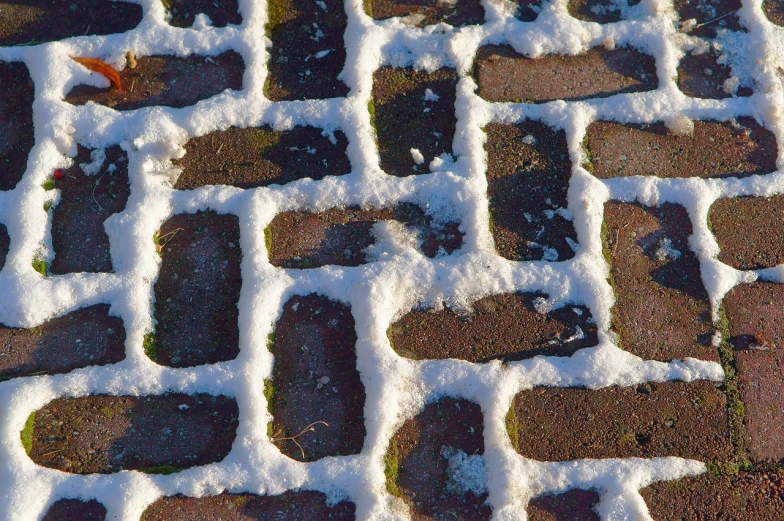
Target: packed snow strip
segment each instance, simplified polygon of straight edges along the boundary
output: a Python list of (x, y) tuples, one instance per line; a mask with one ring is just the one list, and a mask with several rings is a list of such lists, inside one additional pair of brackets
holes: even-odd
[[(537, 462), (521, 458), (512, 447), (503, 422), (515, 393), (537, 386), (598, 388), (666, 380), (723, 379), (717, 363), (689, 359), (667, 363), (642, 360), (614, 346), (608, 317), (614, 300), (601, 250), (602, 204), (612, 199), (654, 206), (673, 201), (686, 207), (695, 230), (689, 244), (698, 257), (714, 311), (732, 286), (761, 277), (782, 282), (784, 267), (742, 273), (717, 261), (718, 245), (706, 225), (709, 207), (717, 198), (784, 193), (782, 172), (744, 179), (676, 180), (651, 177), (599, 181), (581, 168), (586, 127), (598, 119), (643, 124), (657, 121), (688, 130), (688, 120), (752, 116), (775, 134), (780, 150), (784, 147), (784, 109), (781, 104), (784, 31), (764, 18), (760, 0), (746, 1), (739, 14), (749, 33), (719, 32), (718, 43), (738, 85), (757, 85), (757, 93), (746, 99), (704, 100), (685, 97), (674, 82), (679, 58), (707, 43), (681, 33), (670, 1), (647, 0), (623, 9), (625, 21), (603, 26), (570, 18), (566, 0), (545, 2), (535, 23), (519, 22), (510, 3), (484, 0), (486, 24), (456, 29), (444, 24), (418, 29), (397, 20), (374, 21), (363, 12), (361, 1), (347, 1), (346, 66), (341, 76), (350, 89), (348, 98), (273, 103), (262, 95), (267, 73), (266, 2), (239, 0), (243, 24), (217, 29), (202, 23), (186, 30), (169, 26), (159, 0), (140, 0), (145, 18), (135, 30), (119, 35), (80, 37), (28, 47), (0, 48), (1, 61), (25, 61), (35, 82), (35, 139), (24, 177), (14, 190), (0, 193), (0, 221), (7, 226), (12, 246), (0, 277), (0, 323), (29, 327), (92, 303), (109, 303), (126, 326), (126, 360), (112, 366), (80, 369), (65, 375), (18, 378), (0, 384), (0, 518), (22, 521), (36, 519), (58, 498), (97, 499), (108, 508), (108, 518), (136, 521), (151, 502), (168, 495), (204, 496), (227, 490), (272, 494), (301, 489), (321, 490), (333, 501), (346, 498), (356, 502), (358, 519), (404, 519), (398, 500), (386, 493), (382, 458), (399, 424), (440, 396), (464, 397), (480, 403), (484, 416), (486, 453), (482, 457), (494, 519), (524, 520), (527, 499), (540, 494), (587, 487), (602, 492), (599, 512), (603, 520), (650, 519), (638, 490), (658, 480), (676, 479), (705, 471), (702, 463), (673, 458)], [(18, 437), (28, 415), (57, 397), (98, 394), (145, 395), (172, 392), (205, 392), (235, 397), (240, 408), (240, 425), (232, 452), (224, 461), (164, 477), (126, 471), (111, 475), (76, 476), (37, 466), (26, 455)], [(289, 296), (317, 292), (351, 305), (357, 328), (357, 363), (367, 395), (365, 414), (367, 434), (362, 454), (302, 464), (282, 456), (265, 432), (268, 419), (262, 380), (271, 375), (273, 361), (265, 342)], [(156, 365), (142, 352), (143, 335), (152, 329), (152, 289), (160, 264), (151, 238), (163, 222), (174, 214), (209, 209), (240, 217), (243, 286), (240, 298), (240, 354), (235, 361), (178, 370)], [(586, 304), (599, 326), (600, 344), (567, 358), (541, 357), (510, 364), (475, 364), (453, 360), (417, 362), (396, 356), (385, 333), (391, 322), (414, 306), (466, 308), (483, 296), (513, 291), (543, 291), (551, 307)], [(515, 123), (532, 117), (566, 132), (573, 168), (568, 200), (579, 243), (574, 259), (564, 262), (511, 262), (496, 256), (489, 227), (483, 126), (491, 122)], [(327, 267), (301, 271), (276, 269), (269, 265), (263, 231), (278, 211), (317, 210), (350, 205), (390, 206), (402, 200), (421, 204), (437, 218), (461, 220), (465, 246), (451, 256), (429, 259), (387, 225), (377, 228), (376, 262), (356, 268)], [(303, 124), (347, 134), (351, 174), (246, 191), (226, 186), (181, 192), (170, 189), (177, 174), (169, 160), (183, 156), (186, 139), (231, 126), (248, 127), (266, 124), (280, 130)], [(476, 84), (468, 74), (480, 45), (507, 43), (530, 57), (550, 53), (576, 54), (596, 46), (634, 46), (655, 56), (659, 87), (652, 91), (577, 102), (558, 101), (537, 105), (486, 102), (475, 94)], [(40, 187), (53, 170), (70, 165), (77, 143), (96, 149), (119, 143), (128, 154), (131, 195), (125, 210), (106, 221), (115, 273), (40, 277), (30, 266), (35, 254), (52, 255), (49, 218), (38, 210), (49, 195)], [(430, 164), (431, 174), (400, 179), (382, 173), (367, 106), (371, 96), (373, 71), (384, 65), (432, 70), (446, 65), (458, 69), (454, 158), (430, 158), (412, 150), (412, 161)], [(240, 53), (246, 66), (242, 91), (228, 91), (183, 109), (153, 107), (120, 113), (101, 105), (70, 106), (61, 99), (77, 83), (107, 87), (106, 80), (79, 67), (69, 56), (100, 57), (122, 68), (128, 48), (138, 55), (216, 55), (229, 49)], [(479, 462), (451, 456), (475, 489)]]

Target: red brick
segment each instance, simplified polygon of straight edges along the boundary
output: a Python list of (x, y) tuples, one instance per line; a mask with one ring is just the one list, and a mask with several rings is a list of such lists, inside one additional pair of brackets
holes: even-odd
[(746, 270), (772, 267), (784, 262), (784, 243), (781, 239), (784, 235), (784, 196), (774, 196), (772, 197), (744, 197), (720, 199), (714, 202), (709, 213), (709, 222), (721, 250), (718, 257), (719, 260), (736, 268)]

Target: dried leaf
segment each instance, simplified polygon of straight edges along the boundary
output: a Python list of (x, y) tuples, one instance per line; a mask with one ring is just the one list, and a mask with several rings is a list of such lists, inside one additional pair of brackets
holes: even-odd
[(104, 76), (109, 80), (111, 84), (115, 86), (119, 92), (123, 92), (119, 74), (108, 64), (102, 60), (95, 58), (82, 58), (72, 57), (72, 59), (92, 71), (97, 72)]

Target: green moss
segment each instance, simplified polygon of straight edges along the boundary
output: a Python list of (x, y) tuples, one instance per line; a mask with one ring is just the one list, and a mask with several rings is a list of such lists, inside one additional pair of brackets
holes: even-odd
[(161, 2), (166, 9), (169, 10), (171, 9), (171, 5), (170, 0), (161, 0)]
[(252, 128), (246, 130), (245, 136), (247, 143), (256, 148), (265, 150), (279, 143), (280, 139), (280, 134), (271, 130), (267, 130), (262, 128)]
[(587, 136), (583, 141), (581, 145), (586, 157), (581, 166), (590, 173), (592, 174), (594, 173), (593, 160), (591, 152), (588, 143)]
[(393, 440), (390, 444), (389, 448), (384, 458), (384, 471), (386, 479), (386, 488), (389, 493), (395, 496), (401, 496), (401, 493), (397, 484), (397, 482), (399, 471), (399, 451)]
[(265, 245), (269, 254), (271, 252), (272, 248), (272, 241), (273, 239), (272, 234), (271, 227), (267, 226), (264, 230)]
[(146, 333), (143, 340), (143, 348), (145, 355), (149, 357), (151, 360), (156, 361), (157, 359), (157, 354), (156, 335), (154, 331)]
[(377, 135), (376, 120), (376, 113), (375, 102), (371, 95), (371, 98), (368, 103), (368, 111), (370, 116), (370, 120), (371, 126), (373, 130), (374, 138), (375, 139)]
[(513, 404), (509, 410), (505, 419), (506, 429), (513, 447), (516, 451), (519, 447), (520, 435), (519, 421)]
[(732, 462), (716, 462), (712, 463), (708, 463), (707, 466), (708, 472), (713, 475), (736, 475), (740, 471), (739, 467), (736, 463)]
[(42, 186), (46, 191), (50, 191), (55, 189), (56, 185), (55, 183), (55, 179), (52, 177), (46, 180)]
[(33, 269), (42, 275), (45, 276), (49, 274), (49, 265), (47, 261), (40, 255), (36, 255), (32, 261), (32, 265)]
[[(275, 393), (274, 385), (272, 379), (265, 379), (264, 382), (264, 395), (267, 402), (267, 409), (272, 416), (273, 412), (273, 401)], [(269, 421), (267, 424), (267, 434), (270, 439), (273, 437), (274, 431), (273, 422)]]
[(47, 212), (52, 208), (53, 204), (54, 203), (50, 200), (49, 200), (45, 202), (43, 206), (44, 211)]
[(268, 21), (266, 27), (267, 35), (271, 36), (272, 31), (287, 20), (287, 15), (291, 10), (290, 2), (283, 0), (268, 0)]
[(27, 454), (30, 454), (32, 447), (34, 426), (36, 413), (32, 412), (26, 421), (24, 427), (20, 433), (21, 441), (25, 450)]
[(139, 469), (139, 471), (148, 474), (153, 474), (168, 475), (176, 473), (185, 469), (169, 465), (160, 465), (156, 466), (147, 467)]
[(495, 233), (495, 228), (493, 215), (491, 210), (489, 208), (488, 211), (488, 219), (489, 231), (492, 237)]
[(276, 337), (276, 336), (273, 330), (268, 336), (267, 347), (268, 351), (272, 353)]
[(368, 16), (373, 17), (372, 0), (363, 0), (363, 7), (365, 12)]

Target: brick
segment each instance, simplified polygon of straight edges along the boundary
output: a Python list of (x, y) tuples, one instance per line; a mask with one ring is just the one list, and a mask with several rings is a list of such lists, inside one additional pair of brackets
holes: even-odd
[(75, 86), (65, 97), (65, 101), (74, 105), (83, 105), (90, 101), (107, 106), (119, 111), (125, 111), (158, 105), (179, 108), (193, 105), (199, 101), (209, 98), (228, 89), (241, 90), (244, 67), (242, 57), (234, 51), (228, 51), (214, 57), (192, 56), (185, 58), (169, 56), (155, 56), (141, 57), (137, 59), (138, 65), (134, 70), (128, 67), (119, 72), (123, 88), (122, 92), (115, 88), (105, 89), (84, 85)]
[(410, 3), (404, 0), (371, 0), (371, 16), (376, 19), (387, 19), (393, 17), (406, 17), (408, 23), (420, 27), (442, 23), (448, 24), (457, 27), (480, 24), (484, 22), (484, 12), (480, 0), (458, 0), (453, 4), (441, 2), (430, 5)]
[(784, 26), (784, 6), (777, 0), (763, 0), (762, 7), (765, 16), (773, 23), (780, 26)]
[(590, 154), (594, 176), (603, 179), (641, 175), (647, 175), (668, 178), (699, 177), (703, 178), (746, 177), (775, 171), (777, 150), (775, 136), (750, 118), (739, 118), (737, 123), (728, 122), (694, 121), (694, 135), (677, 135), (669, 132), (663, 123), (648, 125), (635, 125), (601, 121), (593, 123), (588, 127), (585, 144)]
[(167, 11), (171, 16), (170, 25), (177, 27), (192, 27), (196, 15), (202, 13), (208, 16), (214, 27), (224, 27), (229, 24), (237, 25), (242, 23), (242, 18), (238, 11), (238, 4), (237, 0), (167, 0), (170, 7)]
[(314, 2), (301, 2), (294, 0), (274, 0), (270, 5), (270, 15), (266, 30), (272, 44), (268, 66), (269, 72), (264, 90), (267, 97), (274, 101), (284, 101), (341, 97), (348, 95), (348, 87), (336, 77), (342, 71), (346, 57), (343, 38), (347, 25), (347, 20), (342, 0), (323, 0), (327, 8), (322, 9)]
[(744, 424), (749, 439), (748, 448), (753, 461), (784, 461), (784, 285), (760, 282), (737, 286), (725, 297), (724, 304), (728, 321), (730, 340), (735, 350), (735, 364), (741, 398), (745, 408)]
[(718, 351), (710, 344), (714, 329), (711, 319), (709, 299), (701, 278), (699, 261), (689, 248), (688, 241), (692, 229), (688, 214), (683, 207), (668, 203), (656, 208), (631, 204), (607, 203), (605, 207), (606, 241), (605, 252), (611, 264), (611, 281), (616, 297), (616, 302), (613, 308), (613, 328), (619, 335), (622, 348), (645, 359), (667, 361), (689, 357), (718, 361)]
[(106, 508), (95, 500), (87, 502), (73, 499), (57, 500), (45, 514), (41, 521), (104, 521), (107, 513)]
[[(724, 90), (724, 82), (731, 77), (731, 68), (725, 64), (718, 63), (719, 54), (716, 50), (699, 54), (692, 52), (681, 59), (678, 69), (678, 87), (684, 94), (694, 97), (716, 99), (731, 98), (732, 94)], [(737, 96), (749, 96), (754, 91), (747, 87), (738, 87)]]
[(547, 495), (536, 497), (530, 501), (527, 510), (529, 521), (601, 521), (594, 509), (600, 501), (599, 493), (591, 490), (579, 490), (575, 489), (559, 494)]
[(642, 495), (648, 505), (652, 518), (658, 521), (700, 521), (710, 519), (733, 521), (777, 521), (784, 518), (784, 480), (781, 473), (750, 473), (742, 472), (736, 475), (713, 475), (709, 474), (673, 481), (660, 482), (641, 490)]
[(22, 178), (26, 168), (28, 155), (34, 144), (32, 104), (34, 100), (34, 87), (28, 70), (23, 63), (0, 63), (0, 75), (3, 79), (3, 87), (0, 91), (0, 190), (12, 190)]
[(541, 103), (561, 99), (569, 101), (606, 97), (618, 94), (653, 90), (659, 85), (655, 70), (655, 59), (632, 48), (618, 48), (612, 51), (597, 47), (577, 56), (559, 55), (547, 55), (537, 58), (528, 58), (515, 52), (511, 47), (490, 45), (479, 48), (475, 70), (479, 96), (492, 102), (512, 102)]
[[(269, 404), (273, 418), (270, 437), (285, 456), (302, 461), (314, 461), (325, 457), (357, 454), (361, 452), (365, 436), (364, 417), (365, 393), (358, 370), (354, 348), (357, 339), (350, 307), (321, 296), (310, 295), (291, 297), (284, 306), (283, 312), (275, 327), (270, 347), (275, 358), (271, 383), (273, 394)], [(295, 442), (285, 437), (293, 437), (315, 422), (326, 422), (314, 425), (314, 429), (297, 438)]]
[[(373, 116), (379, 151), (381, 168), (388, 174), (398, 176), (427, 173), (430, 160), (445, 153), (451, 153), (456, 123), (455, 108), (457, 75), (454, 69), (440, 69), (431, 73), (409, 69), (398, 69), (382, 67), (373, 74)], [(424, 163), (418, 166), (412, 157), (411, 148), (417, 148), (424, 158)], [(427, 96), (428, 89), (436, 96)]]
[(238, 424), (238, 409), (235, 401), (224, 396), (167, 394), (159, 396), (139, 397), (98, 395), (79, 398), (62, 398), (54, 400), (35, 413), (30, 457), (36, 464), (75, 474), (111, 473), (126, 469), (135, 469), (150, 473), (166, 474), (187, 468), (220, 461), (230, 452)]
[(538, 388), (518, 394), (513, 401), (513, 412), (507, 419), (510, 435), (518, 452), (527, 458), (543, 461), (562, 461), (589, 458), (621, 458), (636, 457), (645, 458), (675, 456), (711, 462), (728, 460), (732, 449), (729, 438), (725, 397), (712, 382), (698, 381), (693, 383), (671, 382), (639, 385), (635, 388), (625, 387), (613, 387), (596, 390), (564, 388)]
[(275, 184), (283, 184), (303, 178), (321, 179), (328, 175), (344, 175), (352, 170), (346, 154), (347, 140), (344, 133), (336, 131), (334, 144), (315, 127), (299, 127), (286, 131), (275, 131), (268, 127), (240, 129), (233, 127), (226, 130), (217, 131), (191, 139), (185, 145), (186, 155), (174, 164), (183, 168), (183, 172), (176, 181), (175, 188), (185, 190), (208, 185), (229, 185), (246, 189)]
[(109, 305), (100, 304), (83, 308), (46, 322), (37, 327), (25, 329), (7, 327), (0, 324), (0, 381), (12, 378), (37, 374), (51, 374), (66, 373), (78, 368), (116, 363), (124, 358), (125, 329), (121, 319), (109, 316)]
[(110, 216), (123, 210), (130, 195), (127, 154), (116, 145), (105, 150), (106, 160), (97, 173), (87, 176), (79, 165), (91, 162), (91, 150), (80, 146), (73, 167), (63, 171), (65, 177), (55, 181), (56, 187), (60, 192), (60, 200), (52, 211), (52, 240), (55, 256), (51, 264), (51, 274), (63, 274), (75, 272), (113, 272), (109, 240), (104, 227), (105, 220)]
[(296, 212), (284, 212), (277, 215), (269, 226), (270, 253), (269, 258), (272, 265), (285, 268), (306, 269), (328, 265), (357, 266), (370, 261), (365, 250), (376, 242), (371, 229), (374, 223), (387, 220), (394, 220), (406, 225), (409, 231), (417, 231), (421, 242), (420, 249), (427, 257), (434, 257), (440, 253), (451, 253), (461, 246), (463, 233), (458, 230), (458, 223), (436, 221), (426, 214), (417, 205), (402, 203), (393, 208), (363, 210), (356, 207), (333, 209), (318, 213)]
[(163, 224), (157, 236), (162, 261), (159, 276), (154, 286), (156, 327), (154, 339), (145, 348), (149, 356), (159, 364), (177, 367), (185, 367), (234, 359), (239, 351), (238, 305), (241, 286), (239, 235), (239, 219), (232, 215), (219, 215), (213, 212), (201, 212), (194, 214), (182, 214), (174, 216)]
[[(621, 11), (616, 6), (617, 2), (613, 2), (610, 0), (569, 0), (568, 7), (570, 15), (578, 19), (589, 22), (594, 22), (604, 24), (617, 22), (623, 19)], [(639, 4), (641, 0), (628, 0), (626, 5), (631, 6)]]
[(771, 197), (744, 197), (720, 199), (714, 202), (709, 213), (709, 223), (721, 250), (718, 257), (720, 261), (739, 269), (747, 270), (773, 267), (784, 262), (784, 247), (780, 240), (770, 240), (784, 236), (784, 196), (773, 196)]
[(467, 456), (483, 454), (483, 421), (481, 409), (476, 403), (444, 397), (436, 402), (426, 405), (423, 411), (413, 418), (406, 421), (392, 438), (386, 460), (387, 488), (393, 494), (402, 497), (408, 506), (412, 521), (423, 521), (437, 519), (447, 519), (458, 514), (465, 518), (478, 521), (491, 519), (491, 508), (485, 504), (487, 494), (476, 495), (474, 491), (465, 491), (451, 479), (448, 470), (448, 456), (461, 450)]
[(403, 356), (415, 359), (459, 359), (482, 363), (494, 359), (508, 361), (519, 360), (539, 355), (558, 356), (569, 356), (579, 349), (598, 344), (596, 328), (588, 309), (583, 306), (568, 306), (545, 313), (538, 313), (535, 308), (536, 299), (543, 299), (546, 295), (526, 293), (522, 294), (504, 294), (487, 297), (473, 303), (473, 312), (462, 312), (447, 308), (437, 311), (430, 309), (413, 309), (390, 326), (388, 333), (393, 348)]
[(673, 4), (681, 21), (696, 19), (697, 25), (687, 33), (696, 36), (711, 38), (715, 37), (718, 30), (727, 29), (734, 31), (741, 31), (745, 30), (740, 23), (740, 20), (736, 11), (741, 8), (741, 0), (723, 0), (719, 1), (705, 0), (674, 0)]
[(568, 206), (567, 193), (571, 171), (565, 132), (556, 131), (545, 125), (534, 121), (526, 121), (518, 125), (490, 124), (485, 127), (487, 138), (485, 149), (488, 155), (487, 179), (492, 232), (497, 252), (506, 259), (518, 261), (533, 260), (566, 260), (573, 257), (576, 244), (576, 233), (571, 222), (555, 211)]

